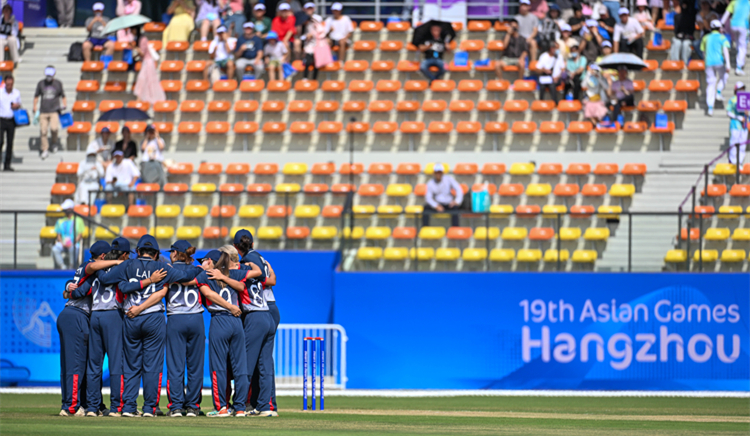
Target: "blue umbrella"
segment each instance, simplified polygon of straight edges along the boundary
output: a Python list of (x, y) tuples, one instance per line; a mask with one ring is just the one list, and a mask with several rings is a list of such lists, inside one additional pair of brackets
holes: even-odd
[(113, 109), (103, 113), (100, 117), (98, 121), (141, 121), (150, 119), (149, 115), (145, 112), (139, 109), (131, 108), (127, 108), (123, 108)]
[(630, 53), (615, 53), (605, 57), (597, 64), (604, 69), (617, 69), (622, 66), (626, 67), (630, 70), (640, 70), (645, 68), (648, 66), (637, 56)]

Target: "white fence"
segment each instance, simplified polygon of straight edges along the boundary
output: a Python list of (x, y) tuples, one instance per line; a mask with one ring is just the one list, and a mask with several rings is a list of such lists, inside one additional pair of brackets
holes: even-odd
[[(282, 324), (278, 326), (276, 335), (274, 352), (276, 381), (277, 388), (302, 388), (303, 380), (303, 337), (320, 337), (325, 339), (325, 388), (330, 389), (345, 389), (347, 380), (346, 373), (346, 348), (347, 336), (344, 328), (337, 324)], [(320, 363), (318, 362), (318, 371), (320, 371)], [(308, 375), (308, 388), (310, 381)], [(311, 361), (307, 365), (311, 367)]]

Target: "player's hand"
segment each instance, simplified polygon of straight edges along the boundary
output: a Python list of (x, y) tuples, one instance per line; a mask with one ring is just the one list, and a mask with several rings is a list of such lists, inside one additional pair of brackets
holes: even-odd
[(71, 283), (73, 282), (69, 283), (66, 289), (66, 291), (70, 293), (78, 288), (78, 285), (75, 283)]
[(221, 280), (226, 281), (227, 278), (220, 270), (216, 269), (211, 269), (206, 271), (206, 272), (210, 279), (217, 280)]
[(65, 299), (69, 299), (70, 297), (70, 292), (66, 290), (66, 291), (63, 292), (63, 298)]
[(142, 310), (141, 311), (140, 306), (132, 306), (128, 311), (126, 315), (130, 318), (134, 318), (140, 314)]
[(238, 306), (232, 305), (230, 309), (230, 313), (231, 312), (233, 316), (237, 317), (241, 316), (242, 312), (240, 308)]
[(150, 279), (151, 283), (157, 283), (161, 281), (166, 277), (167, 273), (163, 268), (152, 273), (149, 279)]
[(444, 207), (440, 204), (438, 204), (436, 208), (437, 211), (442, 212), (444, 211)]

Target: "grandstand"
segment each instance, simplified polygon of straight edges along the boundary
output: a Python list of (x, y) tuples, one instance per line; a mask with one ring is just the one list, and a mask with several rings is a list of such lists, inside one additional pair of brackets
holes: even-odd
[[(621, 271), (628, 266), (628, 234), (632, 232), (632, 269), (640, 272), (684, 268), (688, 253), (684, 243), (677, 247), (677, 215), (637, 215), (629, 220), (627, 212), (675, 212), (703, 167), (725, 147), (729, 129), (720, 109), (712, 119), (704, 116), (702, 63), (666, 61), (671, 30), (662, 24), (665, 45), (646, 49), (647, 70), (632, 73), (636, 86), (636, 106), (626, 111), (624, 125), (602, 130), (585, 121), (578, 101), (538, 101), (534, 80), (518, 80), (512, 66), (497, 81), (493, 66), (473, 66), (478, 59), (496, 59), (506, 27), (489, 21), (470, 21), (465, 27), (458, 24), (456, 46), (470, 53), (469, 67), (448, 66), (447, 75), (429, 85), (418, 71), (419, 55), (411, 44), (411, 27), (406, 23), (359, 22), (347, 63), (334, 63), (320, 72), (320, 81), (248, 81), (222, 80), (211, 85), (202, 80), (208, 43), (171, 43), (162, 47), (160, 26), (150, 26), (149, 38), (161, 54), (160, 73), (168, 100), (148, 108), (140, 105), (129, 92), (134, 78), (117, 56), (105, 71), (102, 62), (64, 63), (62, 55), (72, 41), (84, 39), (83, 29), (25, 29), (29, 46), (15, 75), (25, 103), (29, 102), (44, 65), (54, 63), (67, 91), (75, 122), (62, 139), (65, 149), (43, 163), (24, 145), (39, 134), (35, 128), (18, 129), (15, 148), (33, 174), (3, 175), (3, 209), (48, 209), (47, 217), (23, 217), (18, 236), (41, 250), (24, 250), (22, 263), (50, 267), (49, 244), (54, 238), (53, 226), (62, 200), (73, 195), (76, 184), (75, 170), (87, 143), (105, 126), (118, 130), (121, 126), (95, 122), (103, 111), (124, 106), (147, 109), (168, 146), (166, 157), (174, 161), (163, 193), (148, 193), (159, 186), (138, 185), (140, 205), (115, 204), (79, 206), (78, 211), (133, 239), (152, 229), (162, 240), (189, 239), (204, 247), (218, 246), (239, 227), (255, 230), (261, 249), (348, 249), (345, 264), (366, 269), (473, 270), (557, 270), (559, 262), (565, 270)], [(734, 168), (716, 165), (703, 213), (731, 213), (703, 220), (705, 268), (747, 270), (750, 235), (750, 187), (734, 183)], [(425, 185), (436, 162), (443, 162), (467, 193), (488, 183), (493, 202), (489, 217), (465, 215), (460, 228), (449, 228), (446, 217), (433, 218), (433, 227), (419, 228)], [(342, 216), (351, 176), (356, 192), (352, 232)], [(669, 114), (668, 128), (657, 129), (652, 121), (656, 112)], [(105, 228), (88, 229), (92, 238), (112, 238)], [(147, 124), (136, 122), (127, 124), (139, 139)], [(700, 240), (700, 223), (695, 219), (689, 240)], [(9, 217), (3, 216), (3, 243), (13, 239), (7, 233)], [(7, 192), (8, 182), (24, 186), (23, 193)], [(356, 165), (349, 166), (349, 140), (353, 143)], [(750, 183), (750, 164), (743, 167), (744, 183)], [(727, 90), (739, 78), (731, 75)]]

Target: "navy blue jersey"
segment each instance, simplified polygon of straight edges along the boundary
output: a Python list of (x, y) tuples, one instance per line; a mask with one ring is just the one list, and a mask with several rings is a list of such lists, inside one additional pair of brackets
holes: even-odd
[(262, 274), (257, 279), (261, 284), (263, 292), (263, 298), (267, 301), (275, 301), (275, 297), (272, 288), (265, 285), (265, 281), (269, 274), (269, 271), (267, 263), (260, 253), (254, 250), (249, 250), (243, 257), (241, 261), (243, 263), (255, 263), (261, 270)]
[(80, 286), (72, 292), (72, 298), (81, 298), (89, 294), (92, 298), (91, 311), (104, 311), (108, 310), (121, 309), (124, 300), (123, 295), (118, 289), (117, 285), (102, 285), (99, 276), (104, 274), (112, 268), (105, 270), (100, 270), (95, 273), (93, 282), (86, 281)]
[[(239, 293), (224, 283), (209, 278), (206, 272), (202, 271), (196, 278), (197, 286), (206, 286), (218, 294), (223, 299), (233, 305), (239, 306), (240, 293)], [(229, 278), (235, 280), (242, 282), (246, 280), (247, 271), (242, 269), (229, 270)], [(212, 315), (218, 313), (225, 312), (229, 312), (228, 310), (206, 299), (206, 305), (208, 310)]]
[[(73, 292), (65, 305), (67, 307), (71, 306), (82, 310), (88, 314), (91, 312), (92, 300), (91, 293), (78, 293), (73, 296)], [(87, 284), (89, 288), (95, 279), (95, 275), (91, 274), (91, 275), (86, 274), (85, 270), (87, 265), (95, 261), (95, 259), (91, 259), (88, 261), (83, 263), (77, 268), (72, 282), (76, 284), (79, 288), (85, 284)]]
[[(180, 314), (184, 314), (203, 313), (203, 309), (201, 295), (197, 285), (185, 285), (181, 283), (171, 283), (169, 287), (166, 299), (167, 315)], [(175, 262), (171, 265), (176, 269), (183, 270), (195, 271), (199, 274), (204, 270), (197, 266), (187, 264), (183, 262)]]
[[(244, 313), (255, 311), (267, 311), (268, 309), (267, 301), (264, 297), (264, 286), (265, 276), (262, 275), (255, 278), (247, 279), (245, 283), (245, 290), (241, 294), (240, 300), (242, 309)], [(247, 271), (251, 270), (251, 267), (246, 265), (241, 264), (240, 268)], [(259, 280), (263, 276), (263, 281)]]
[[(139, 258), (125, 261), (99, 277), (103, 285), (117, 284), (121, 292), (125, 294), (123, 309), (126, 313), (133, 306), (138, 306), (147, 300), (150, 295), (162, 289), (169, 284), (188, 282), (195, 278), (199, 271), (191, 270), (179, 270), (164, 262), (153, 260), (149, 258)], [(152, 273), (162, 268), (168, 273), (162, 281), (141, 288), (140, 281), (149, 279)], [(159, 303), (144, 310), (141, 314), (146, 314), (164, 310), (164, 304), (162, 300)]]

